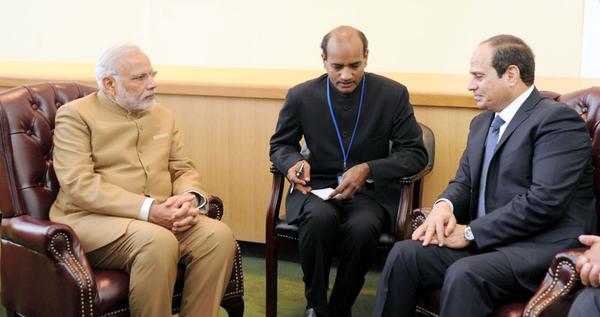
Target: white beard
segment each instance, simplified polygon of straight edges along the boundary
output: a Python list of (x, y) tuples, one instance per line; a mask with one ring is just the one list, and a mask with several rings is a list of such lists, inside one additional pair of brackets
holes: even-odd
[(128, 94), (126, 88), (119, 84), (117, 96), (116, 94), (115, 98), (115, 102), (120, 106), (128, 111), (133, 113), (148, 110), (153, 107), (156, 103), (154, 98), (150, 99), (145, 99), (148, 97), (154, 95), (154, 92), (148, 94), (139, 100)]

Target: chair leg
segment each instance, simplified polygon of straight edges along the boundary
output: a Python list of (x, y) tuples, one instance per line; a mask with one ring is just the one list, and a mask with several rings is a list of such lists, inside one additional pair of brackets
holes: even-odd
[(242, 296), (236, 296), (224, 300), (221, 302), (221, 306), (227, 311), (229, 317), (243, 317), (245, 305), (244, 307), (244, 301)]
[(267, 243), (266, 250), (266, 317), (276, 317), (277, 313), (277, 283), (278, 273), (277, 252), (275, 249), (274, 243)]

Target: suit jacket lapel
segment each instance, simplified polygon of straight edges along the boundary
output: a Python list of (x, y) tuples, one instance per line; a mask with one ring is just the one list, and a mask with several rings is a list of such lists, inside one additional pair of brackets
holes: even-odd
[[(476, 192), (479, 190), (485, 145), (488, 131), (495, 114), (494, 112), (488, 111), (481, 120), (481, 126), (475, 127), (472, 136), (472, 149), (469, 158), (472, 186), (473, 190)], [(498, 151), (510, 136), (523, 121), (528, 117), (530, 112), (542, 98), (535, 87), (530, 96), (524, 102), (510, 122), (496, 146), (491, 164), (492, 164)], [(470, 215), (472, 220), (476, 215), (477, 211), (475, 202), (477, 195), (472, 196)]]
[(494, 117), (494, 113), (490, 111), (487, 111), (481, 121), (480, 126), (476, 127), (472, 134), (472, 152), (470, 153), (469, 160), (471, 171), (472, 178), (473, 188), (479, 188), (479, 183), (480, 179), (484, 153), (485, 149), (485, 142), (487, 138), (487, 134), (492, 121)]
[(521, 106), (512, 119), (498, 142), (494, 152), (494, 156), (510, 136), (523, 121), (528, 117), (530, 112), (535, 106), (542, 98), (537, 89), (535, 87), (530, 95)]
[(477, 200), (480, 183), (481, 173), (485, 148), (485, 144), (489, 127), (494, 117), (494, 113), (490, 111), (486, 111), (482, 116), (478, 126), (473, 126), (471, 131), (467, 154), (468, 156), (471, 179), (472, 194), (470, 200), (469, 219), (474, 219), (477, 214)]

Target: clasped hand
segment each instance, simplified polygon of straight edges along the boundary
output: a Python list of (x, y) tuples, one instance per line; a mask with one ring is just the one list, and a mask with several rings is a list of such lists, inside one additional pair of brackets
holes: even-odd
[(197, 217), (199, 216), (197, 208), (197, 201), (195, 195), (188, 193), (181, 195), (176, 195), (169, 198), (164, 202), (160, 204), (152, 204), (149, 215), (149, 221), (162, 226), (176, 233), (183, 232), (195, 225), (198, 221)]
[(579, 272), (582, 283), (587, 286), (600, 287), (600, 237), (593, 235), (579, 235), (579, 241), (583, 244), (589, 247), (577, 260), (576, 267), (577, 272)]
[(436, 244), (441, 247), (444, 246), (455, 249), (460, 249), (468, 246), (470, 242), (464, 236), (465, 225), (458, 224), (454, 215), (447, 202), (442, 201), (434, 205), (434, 206), (423, 224), (422, 224), (413, 232), (412, 237), (413, 240), (421, 240), (423, 246), (427, 246), (430, 244)]

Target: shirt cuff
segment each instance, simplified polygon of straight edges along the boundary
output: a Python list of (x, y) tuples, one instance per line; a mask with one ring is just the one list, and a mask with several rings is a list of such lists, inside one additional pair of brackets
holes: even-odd
[(206, 212), (202, 212), (203, 208), (206, 206), (207, 202), (207, 201), (204, 195), (198, 192), (194, 191), (189, 191), (185, 193), (191, 193), (195, 195), (197, 202), (197, 207), (199, 210), (199, 214), (200, 212), (202, 214)]
[(436, 200), (433, 205), (434, 206), (440, 202), (447, 202), (450, 206), (451, 213), (452, 212), (454, 212), (454, 208), (452, 202), (449, 200), (445, 198), (441, 198), (437, 200)]
[(149, 197), (145, 199), (140, 209), (139, 216), (138, 214), (138, 219), (144, 221), (148, 221), (149, 214), (152, 203), (156, 200), (152, 198)]

